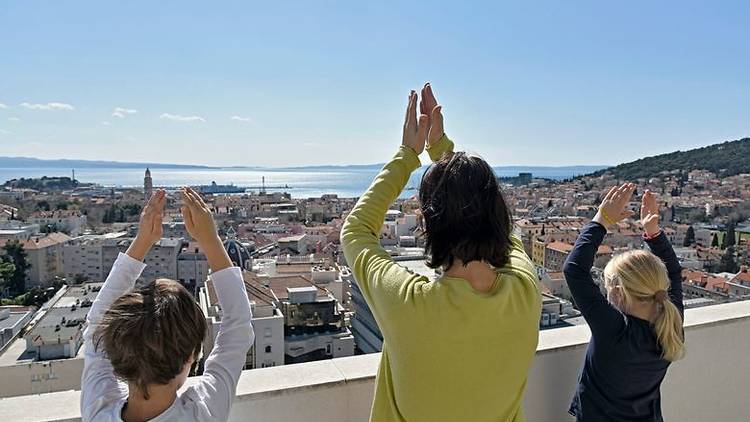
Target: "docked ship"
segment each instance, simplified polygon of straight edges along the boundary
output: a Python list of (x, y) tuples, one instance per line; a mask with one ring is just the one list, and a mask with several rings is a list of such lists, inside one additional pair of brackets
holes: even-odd
[(205, 194), (223, 194), (242, 193), (246, 193), (246, 188), (236, 186), (232, 184), (228, 185), (219, 185), (214, 181), (209, 185), (203, 185), (195, 187), (202, 193)]

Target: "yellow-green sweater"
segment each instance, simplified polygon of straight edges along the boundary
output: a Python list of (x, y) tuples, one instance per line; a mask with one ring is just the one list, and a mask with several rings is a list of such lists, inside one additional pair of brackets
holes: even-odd
[[(479, 293), (464, 279), (443, 277), (433, 282), (398, 265), (379, 244), (379, 234), (388, 209), (402, 191), (412, 172), (420, 166), (419, 158), (411, 148), (402, 146), (391, 161), (384, 167), (347, 217), (340, 236), (345, 256), (384, 336), (383, 352), (377, 377), (375, 394), (370, 421), (467, 421), (520, 422), (525, 420), (522, 404), (528, 372), (537, 346), (541, 304), (536, 273), (518, 238), (514, 237), (509, 263), (497, 271), (497, 278), (490, 293)], [(445, 136), (428, 151), (434, 161), (453, 149), (453, 143)]]

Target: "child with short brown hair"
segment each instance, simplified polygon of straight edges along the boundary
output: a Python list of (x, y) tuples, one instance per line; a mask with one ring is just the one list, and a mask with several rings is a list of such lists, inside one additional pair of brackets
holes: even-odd
[(204, 374), (191, 386), (177, 394), (199, 354), (207, 329), (204, 315), (192, 296), (177, 281), (160, 279), (136, 290), (132, 290), (144, 267), (143, 260), (150, 249), (161, 237), (165, 192), (159, 189), (150, 200), (141, 216), (138, 234), (125, 254), (120, 254), (87, 317), (88, 326), (84, 334), (85, 348), (81, 401), (82, 420), (87, 421), (225, 421), (228, 417), (238, 380), (254, 336), (251, 324), (251, 312), (240, 268), (233, 267), (218, 235), (210, 211), (197, 193), (187, 187), (183, 192), (184, 204), (182, 211), (188, 231), (204, 251), (212, 271), (211, 276), (223, 314), (222, 323), (212, 352), (206, 360)]

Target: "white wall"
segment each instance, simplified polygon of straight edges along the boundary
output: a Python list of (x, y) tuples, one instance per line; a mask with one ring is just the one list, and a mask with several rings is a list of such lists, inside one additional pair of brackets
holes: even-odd
[[(284, 365), (284, 316), (276, 309), (273, 316), (269, 317), (254, 317), (252, 322), (255, 335), (254, 345), (255, 350), (253, 367), (258, 368), (266, 366), (279, 366)], [(266, 346), (271, 346), (271, 353), (266, 353)]]
[[(747, 355), (750, 345), (750, 301), (687, 310), (686, 321), (687, 357), (672, 366), (662, 389), (665, 420), (685, 422), (731, 422), (748, 420), (746, 408), (747, 390), (750, 383), (750, 360)], [(373, 393), (374, 378), (380, 356), (373, 354), (242, 372), (237, 390), (238, 394), (229, 421), (277, 421), (304, 420), (308, 422), (367, 421)], [(527, 420), (535, 422), (564, 422), (573, 420), (566, 414), (590, 332), (586, 325), (540, 332), (540, 344), (529, 378), (526, 400)], [(0, 400), (0, 413), (10, 421), (77, 420), (78, 392), (63, 392), (37, 396), (26, 396)]]
[[(80, 382), (83, 366), (83, 358), (78, 358), (43, 361), (39, 361), (7, 366), (0, 366), (0, 397), (12, 397), (76, 389), (80, 389)], [(0, 409), (4, 400), (0, 399)], [(0, 416), (4, 412), (0, 410)]]

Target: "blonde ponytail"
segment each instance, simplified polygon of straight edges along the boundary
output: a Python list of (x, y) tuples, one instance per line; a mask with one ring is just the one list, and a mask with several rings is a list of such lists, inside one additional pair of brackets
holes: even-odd
[(668, 299), (658, 304), (659, 312), (654, 322), (654, 327), (658, 341), (661, 347), (664, 359), (672, 362), (678, 360), (684, 356), (684, 343), (682, 323), (682, 319), (676, 306)]
[(653, 254), (644, 250), (628, 251), (612, 258), (605, 268), (604, 272), (605, 280), (608, 286), (621, 285), (625, 303), (640, 302), (656, 302), (658, 314), (653, 323), (656, 336), (661, 349), (663, 358), (671, 362), (684, 357), (684, 348), (683, 323), (682, 318), (677, 308), (669, 299), (667, 292), (669, 285), (669, 280), (666, 268), (663, 262)]

